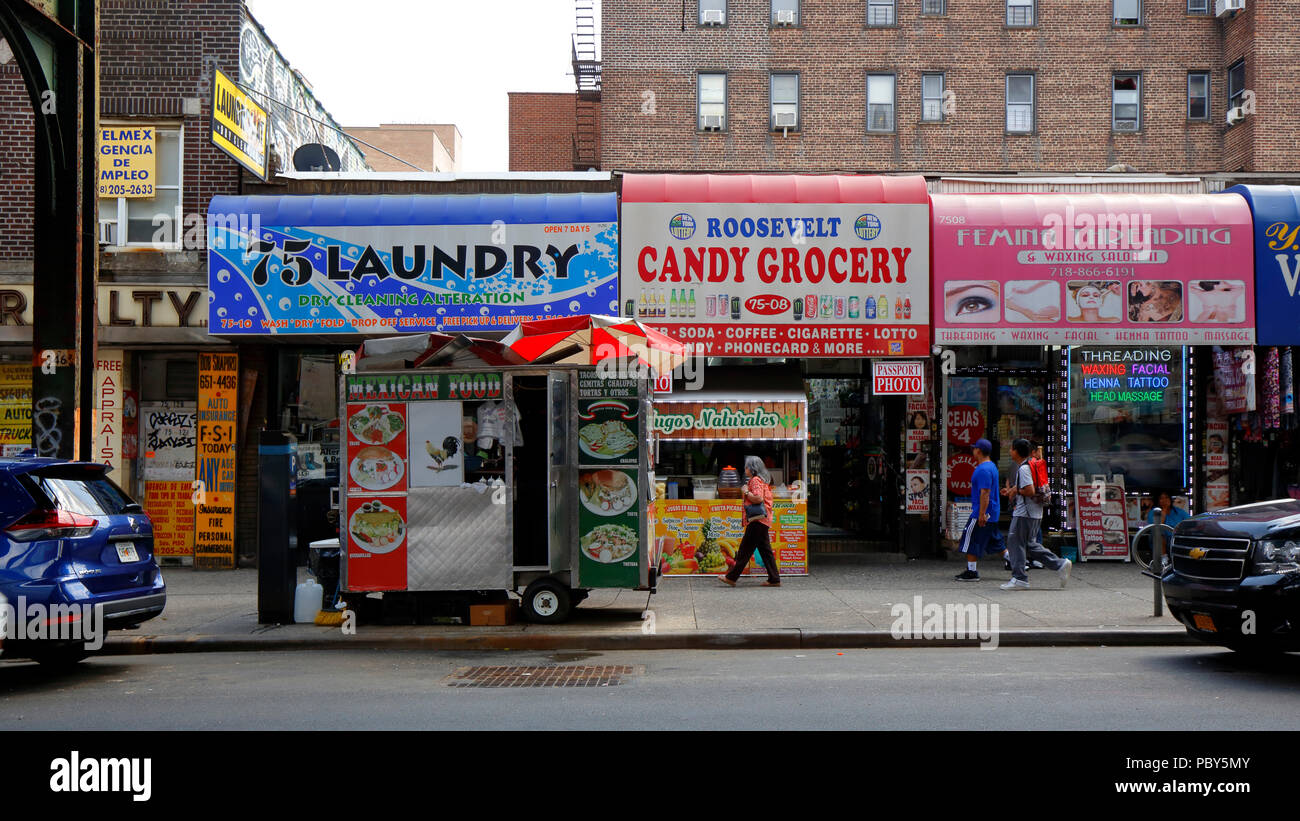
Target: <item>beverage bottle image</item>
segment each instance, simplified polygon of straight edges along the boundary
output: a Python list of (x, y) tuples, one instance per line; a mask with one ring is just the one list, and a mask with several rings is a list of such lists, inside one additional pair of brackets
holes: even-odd
[(823, 317), (830, 318), (834, 315), (834, 297), (831, 295), (822, 295), (820, 311)]
[(818, 314), (817, 307), (818, 299), (816, 295), (808, 295), (804, 302), (805, 316), (810, 319), (816, 318)]
[(868, 296), (865, 301), (865, 319), (877, 319), (876, 304), (874, 297)]
[(802, 298), (795, 298), (793, 305), (793, 310), (794, 318), (797, 322), (801, 319), (803, 310), (803, 302)]
[(854, 295), (849, 297), (848, 304), (848, 318), (853, 319), (859, 318), (860, 308), (860, 296)]
[(643, 288), (639, 293), (637, 303), (637, 318), (645, 318), (645, 292)]
[(676, 289), (673, 289), (671, 297), (669, 315), (672, 317), (679, 317), (683, 314), (681, 303)]
[(688, 304), (688, 317), (694, 318), (696, 315), (696, 302), (694, 289), (690, 289), (690, 298)]
[(846, 302), (844, 297), (840, 296), (835, 298), (835, 311), (834, 316), (838, 319), (842, 319), (845, 317), (846, 309)]
[(708, 295), (706, 298), (706, 317), (714, 317), (716, 314), (717, 296), (713, 295)]
[(657, 316), (661, 318), (667, 318), (667, 303), (661, 288), (658, 291), (658, 299)]
[(731, 316), (733, 321), (739, 320), (741, 316), (741, 304), (738, 296), (731, 296)]
[(636, 315), (635, 313), (634, 300), (629, 299), (625, 301), (625, 315), (630, 318), (634, 317)]
[(882, 294), (877, 301), (877, 307), (879, 315), (882, 319), (889, 319), (889, 304), (885, 295)]
[(729, 311), (729, 298), (727, 294), (723, 293), (718, 295), (717, 310), (717, 317), (725, 319)]
[(904, 311), (903, 319), (911, 319), (911, 310), (910, 297), (905, 300), (904, 304), (903, 313)]

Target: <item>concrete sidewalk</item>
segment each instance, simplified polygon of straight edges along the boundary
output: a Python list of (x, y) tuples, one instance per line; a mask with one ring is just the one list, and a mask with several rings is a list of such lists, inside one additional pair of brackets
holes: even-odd
[[(1055, 571), (1030, 571), (1030, 590), (1004, 591), (997, 586), (1008, 578), (999, 561), (984, 562), (983, 581), (968, 584), (952, 580), (962, 564), (935, 560), (897, 561), (891, 555), (816, 556), (808, 577), (787, 577), (779, 590), (760, 587), (761, 578), (743, 579), (737, 588), (726, 587), (714, 578), (663, 578), (655, 595), (625, 591), (593, 591), (565, 624), (474, 627), (455, 625), (359, 626), (355, 635), (345, 635), (338, 627), (257, 624), (256, 570), (214, 571), (166, 568), (168, 603), (165, 613), (137, 630), (112, 634), (102, 651), (108, 654), (361, 646), (432, 649), (632, 649), (856, 647), (974, 645), (976, 640), (895, 639), (891, 634), (894, 604), (948, 605), (997, 604), (1000, 645), (1123, 644), (1181, 644), (1191, 642), (1182, 626), (1166, 612), (1162, 617), (1152, 617), (1152, 582), (1133, 564), (1096, 562), (1076, 565), (1067, 589), (1060, 589)], [(653, 620), (642, 619), (648, 607)]]

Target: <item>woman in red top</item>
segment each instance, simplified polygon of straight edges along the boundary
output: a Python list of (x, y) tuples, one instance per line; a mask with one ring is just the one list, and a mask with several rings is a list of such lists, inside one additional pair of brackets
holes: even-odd
[[(776, 561), (770, 544), (770, 528), (772, 521), (772, 494), (770, 484), (770, 475), (759, 457), (751, 455), (746, 457), (744, 468), (747, 482), (744, 488), (742, 514), (744, 525), (744, 534), (737, 550), (733, 567), (725, 574), (719, 577), (723, 583), (733, 586), (750, 561), (755, 551), (758, 552), (769, 576), (762, 586), (780, 586), (780, 579)], [(763, 515), (751, 517), (747, 509), (751, 505), (756, 506), (762, 504)]]

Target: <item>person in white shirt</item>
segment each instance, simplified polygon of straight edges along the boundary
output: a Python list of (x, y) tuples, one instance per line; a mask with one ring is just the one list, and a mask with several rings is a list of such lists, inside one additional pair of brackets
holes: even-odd
[(1005, 590), (1027, 589), (1029, 584), (1026, 572), (1027, 552), (1044, 565), (1057, 571), (1061, 588), (1066, 587), (1072, 568), (1072, 561), (1058, 557), (1034, 539), (1040, 526), (1044, 507), (1034, 499), (1035, 484), (1030, 465), (1028, 460), (1032, 449), (1027, 439), (1019, 438), (1012, 443), (1012, 455), (1016, 463), (1015, 480), (1012, 486), (1003, 489), (1003, 493), (1009, 497), (1014, 496), (1015, 500), (1007, 541), (1007, 555), (1012, 571), (1012, 579), (1000, 587)]

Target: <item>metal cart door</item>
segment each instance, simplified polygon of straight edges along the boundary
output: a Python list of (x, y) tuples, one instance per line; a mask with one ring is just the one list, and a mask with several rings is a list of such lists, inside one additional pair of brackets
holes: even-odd
[(552, 573), (569, 571), (571, 559), (573, 506), (578, 503), (569, 440), (569, 430), (571, 411), (570, 371), (551, 371), (548, 375), (549, 480), (548, 484), (549, 536), (549, 566)]

